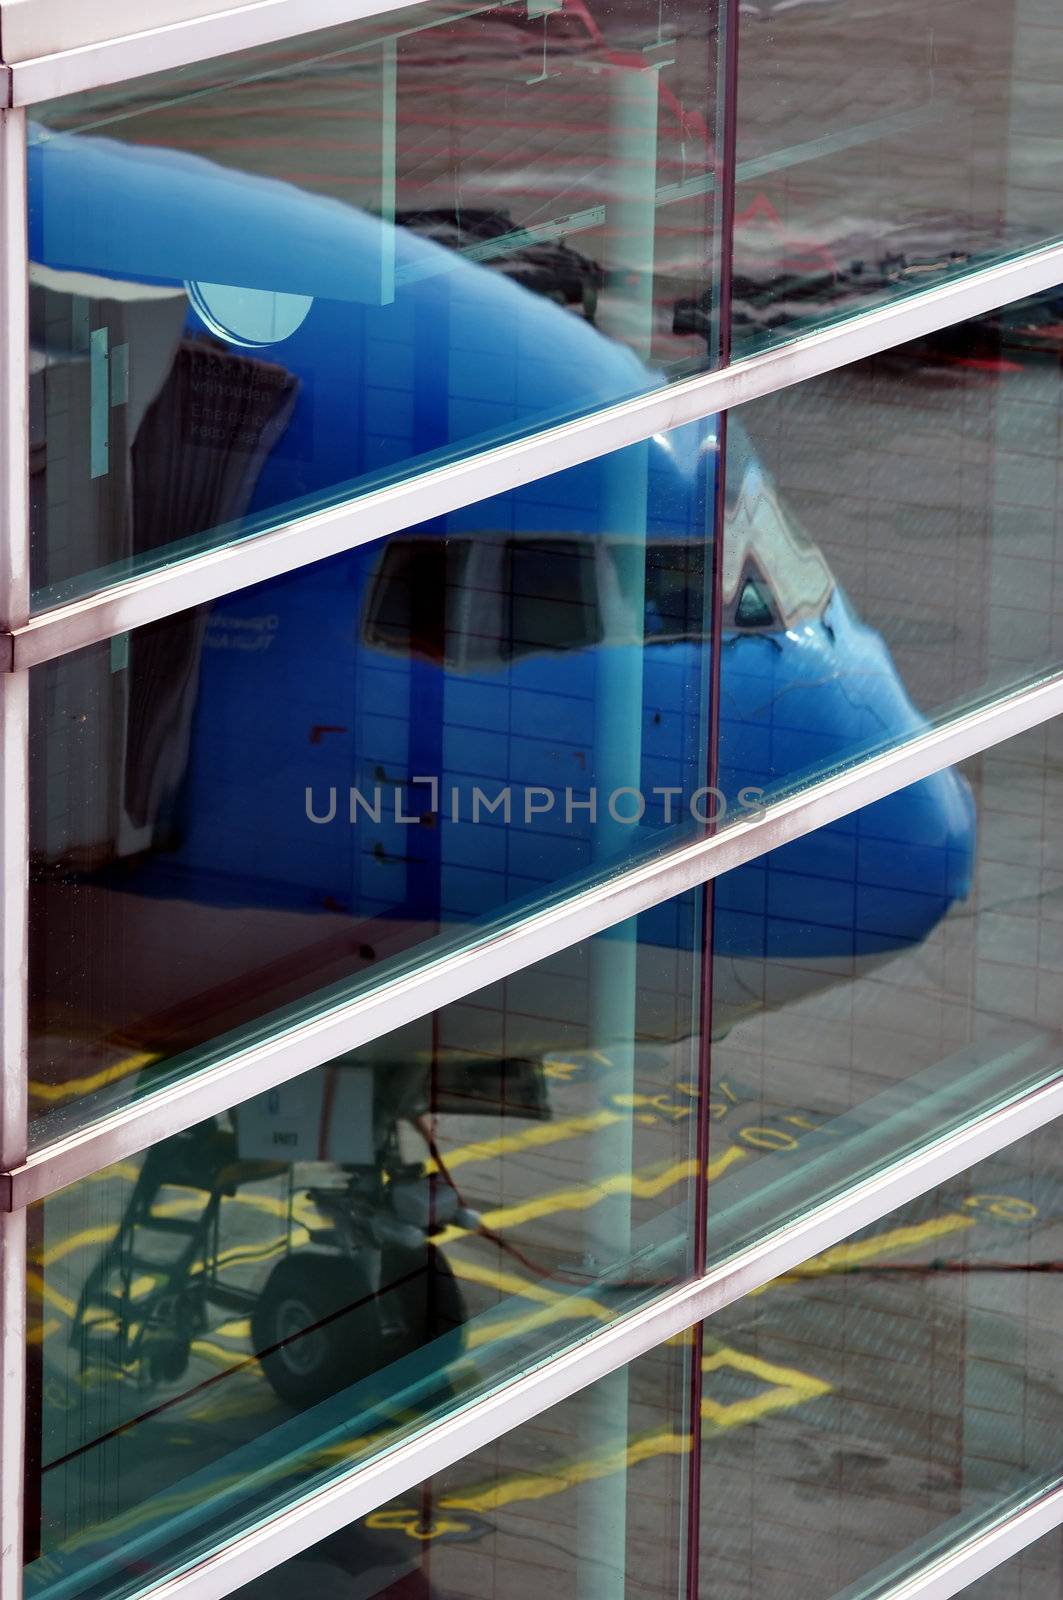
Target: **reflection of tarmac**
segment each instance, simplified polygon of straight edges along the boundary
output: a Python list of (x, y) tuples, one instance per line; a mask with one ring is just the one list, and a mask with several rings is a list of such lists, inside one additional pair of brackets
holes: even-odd
[[(965, 1438), (988, 1438), (984, 1487), (999, 1493), (1003, 1478), (1043, 1464), (1057, 1376), (1048, 1338), (1058, 1307), (1056, 1280), (981, 1269), (1051, 1259), (1061, 1228), (1058, 1156), (1046, 1136), (1034, 1158), (1025, 1144), (803, 1268), (800, 1272), (714, 1319), (707, 1333), (702, 1411), (713, 1504), (734, 1502), (733, 1512), (709, 1523), (703, 1538), (716, 1555), (716, 1579), (742, 1563), (743, 1520), (766, 1495), (750, 1440), (766, 1436), (772, 1473), (785, 1479), (792, 1512), (771, 1488), (780, 1523), (758, 1519), (760, 1541), (795, 1537), (786, 1524), (808, 1497), (818, 1518), (839, 1495), (871, 1525), (885, 1528), (898, 1546), (977, 1502), (957, 1494), (956, 1473), (969, 1455), (956, 1421), (965, 1353), (970, 1397)], [(249, 1352), (247, 1319), (213, 1313), (181, 1381), (144, 1390), (103, 1371), (80, 1378), (66, 1342), (80, 1284), (110, 1233), (134, 1172), (123, 1167), (99, 1178), (86, 1207), (83, 1191), (50, 1202), (44, 1252), (45, 1461), (44, 1528), (77, 1485), (82, 1512), (108, 1517), (181, 1480), (291, 1415), (272, 1395)], [(483, 1340), (571, 1318), (609, 1319), (612, 1310), (592, 1290), (574, 1299), (538, 1279), (525, 1263), (557, 1261), (559, 1229), (571, 1260), (589, 1215), (615, 1185), (585, 1182), (605, 1117), (626, 1115), (674, 1134), (691, 1109), (649, 1083), (629, 1108), (603, 1096), (597, 1115), (565, 1115), (586, 1097), (562, 1059), (553, 1063), (557, 1116), (548, 1124), (512, 1125), (492, 1137), (481, 1120), (448, 1125), (442, 1145), (453, 1176), (496, 1234), (521, 1248), (522, 1261), (453, 1226), (443, 1249), (468, 1301), (468, 1353), (483, 1354)], [(559, 1501), (617, 1469), (616, 1452), (600, 1461), (585, 1453), (577, 1400), (524, 1434), (542, 1431), (545, 1478), (528, 1479), (526, 1446), (514, 1451), (522, 1469), (493, 1476), (489, 1460), (464, 1462), (441, 1489), (426, 1530), (422, 1509), (404, 1504), (370, 1518), (369, 1528), (433, 1547), (433, 1579), (442, 1594), (479, 1594), (445, 1575), (506, 1546), (509, 1524), (557, 1549)], [(223, 1204), (221, 1264), (230, 1281), (253, 1289), (286, 1246), (287, 1190), (272, 1181), (248, 1186)], [(634, 1369), (638, 1424), (630, 1444), (631, 1496), (650, 1495), (685, 1453), (676, 1383), (655, 1367), (656, 1355)], [(822, 1120), (803, 1106), (766, 1108), (719, 1079), (714, 1094), (720, 1111), (710, 1181), (723, 1206), (728, 1172), (765, 1145), (766, 1130), (786, 1131), (798, 1163), (802, 1130)], [(636, 1178), (635, 1192), (673, 1205), (682, 1196), (690, 1163), (657, 1161)], [(140, 1415), (146, 1419), (121, 1434), (121, 1472), (98, 1471), (91, 1441)], [(1015, 1448), (1015, 1383), (1023, 1388), (1027, 1443), (1010, 1467)], [(309, 1204), (296, 1199), (292, 1240), (297, 1249), (316, 1219)], [(188, 1191), (173, 1190), (165, 1198), (164, 1213), (180, 1217), (201, 1202)], [(502, 1321), (477, 1326), (476, 1315), (503, 1302)], [(1016, 1359), (1019, 1365), (981, 1368), (981, 1351), (991, 1361)], [(1024, 1339), (1031, 1379), (1021, 1377)], [(982, 1481), (967, 1462), (970, 1488)]]
[[(1040, 1450), (1056, 1372), (1047, 1343), (1058, 1279), (1047, 1273), (907, 1272), (934, 1261), (1050, 1261), (1058, 1256), (1058, 1154), (1048, 1137), (1018, 1146), (962, 1184), (875, 1227), (869, 1240), (839, 1247), (790, 1286), (778, 1286), (713, 1320), (705, 1376), (708, 1475), (722, 1474), (724, 1498), (746, 1492), (749, 1515), (764, 1469), (749, 1441), (770, 1429), (769, 1457), (787, 1461), (790, 1511), (863, 1483), (865, 1523), (910, 1535), (964, 1509), (953, 1488), (971, 1438), (989, 1434), (985, 1484), (993, 1490)], [(714, 1044), (709, 1181), (710, 1246), (726, 1222), (730, 1186), (747, 1184), (765, 1158), (798, 1175), (836, 1117), (980, 1041), (1051, 1035), (1061, 847), (1046, 819), (1060, 804), (1058, 770), (1002, 751), (971, 765), (979, 813), (978, 902), (956, 908), (923, 943), (863, 977), (817, 973), (811, 992), (798, 962), (766, 964), (748, 1013)], [(527, 1349), (607, 1322), (617, 1311), (587, 1274), (609, 1206), (630, 1196), (634, 1230), (686, 1228), (695, 1109), (688, 1044), (640, 1046), (633, 1087), (611, 1087), (609, 1054), (556, 1049), (545, 1058), (550, 1118), (438, 1116), (435, 1131), (449, 1173), (493, 1237), (451, 1223), (439, 1242), (467, 1306), (464, 1360), (487, 1371), (506, 1364), (515, 1338)], [(68, 1343), (81, 1286), (118, 1223), (138, 1169), (130, 1162), (49, 1200), (31, 1288), (41, 1294), (45, 1549), (62, 1542), (70, 1503), (106, 1520), (136, 1508), (289, 1419), (251, 1355), (249, 1314), (212, 1307), (182, 1377), (140, 1387), (134, 1374), (79, 1370), (78, 1350)], [(280, 1176), (247, 1184), (222, 1201), (219, 1260), (225, 1282), (257, 1293), (288, 1240), (288, 1183)], [(507, 1518), (552, 1520), (572, 1481), (555, 1463), (556, 1491), (484, 1493), (463, 1510), (490, 1525), (449, 1529), (446, 1562), (478, 1562)], [(639, 1456), (631, 1487), (677, 1470), (678, 1382), (656, 1374), (635, 1432), (661, 1435), (663, 1455)], [(987, 1371), (963, 1356), (1021, 1358), (1028, 1347), (1032, 1378), (1022, 1391), (1029, 1437), (1022, 1459), (1010, 1462), (1019, 1368)], [(444, 1043), (476, 1040), (494, 1015), (477, 997), (443, 1015)], [(535, 1010), (536, 987), (512, 982), (507, 1026), (563, 1038), (560, 1028), (518, 1013)], [(550, 1462), (581, 1462), (582, 1440), (567, 1435), (566, 1407), (542, 1434)], [(990, 1386), (960, 1439), (955, 1417), (961, 1366)], [(203, 1193), (172, 1187), (159, 1196), (164, 1216), (187, 1219), (202, 1208)], [(292, 1248), (306, 1248), (316, 1209), (297, 1191), (292, 1213)], [(742, 1524), (739, 1506), (717, 1529), (720, 1562), (734, 1564)], [(587, 974), (578, 949), (569, 978), (556, 958), (550, 972), (565, 994)], [(151, 1274), (142, 1270), (132, 1283), (134, 1304), (151, 1293)], [(480, 1483), (488, 1468), (476, 1461), (458, 1473), (461, 1484)], [(523, 1471), (528, 1453), (517, 1443), (497, 1456)], [(1014, 966), (1018, 940), (1046, 963)], [(405, 1160), (425, 1154), (411, 1130), (404, 1137)], [(321, 1181), (321, 1171), (301, 1167), (298, 1185)], [(892, 1523), (874, 1497), (903, 1508)], [(669, 1282), (675, 1259), (656, 1269)]]
[[(712, 1320), (703, 1357), (702, 1561), (712, 1596), (782, 1595), (783, 1574), (810, 1594), (829, 1594), (949, 1521), (984, 1509), (992, 1499), (1054, 1465), (1061, 1375), (1057, 1343), (1063, 1282), (1057, 1273), (1022, 1268), (1053, 1264), (1063, 1227), (1059, 1159), (1050, 1134), (1017, 1147)], [(377, 1594), (406, 1567), (427, 1565), (434, 1593), (471, 1599), (524, 1592), (531, 1574), (567, 1595), (581, 1544), (581, 1495), (627, 1468), (629, 1579), (647, 1593), (672, 1593), (676, 1552), (660, 1536), (660, 1518), (682, 1492), (689, 1441), (680, 1421), (682, 1344), (642, 1360), (631, 1372), (632, 1429), (625, 1452), (595, 1450), (582, 1395), (447, 1474), (423, 1500), (414, 1495), (369, 1516), (361, 1531), (308, 1556), (307, 1583), (323, 1572), (337, 1597)], [(152, 1464), (165, 1454), (167, 1478), (188, 1473), (225, 1438), (233, 1444), (281, 1415), (252, 1373), (207, 1392), (172, 1424), (145, 1429), (122, 1460), (142, 1491)], [(218, 1371), (241, 1331), (222, 1325), (201, 1342), (196, 1365), (205, 1374)], [(262, 1208), (248, 1204), (240, 1249), (269, 1248)], [(1030, 1600), (1055, 1600), (1051, 1577), (1023, 1594)], [(257, 1600), (283, 1592), (264, 1579), (253, 1591)]]
[[(830, 1595), (955, 1518), (983, 1511), (1011, 1488), (1056, 1466), (1061, 1377), (1057, 1332), (1063, 1286), (1058, 1274), (1020, 1271), (1026, 1261), (1051, 1262), (1061, 1225), (1058, 1159), (1051, 1179), (1024, 1145), (737, 1306), (707, 1324), (704, 1358), (701, 1549), (703, 1592), (716, 1596)], [(578, 1519), (582, 1486), (621, 1470), (616, 1456), (588, 1451), (582, 1396), (520, 1432), (500, 1461), (472, 1459), (434, 1486), (428, 1513), (415, 1497), (370, 1516), (367, 1524), (431, 1543), (431, 1579), (445, 1595), (475, 1596), (523, 1592), (521, 1570), (566, 1596), (588, 1532)], [(628, 1581), (642, 1593), (674, 1593), (678, 1553), (660, 1536), (684, 1488), (681, 1465), (690, 1443), (679, 1422), (675, 1358), (658, 1352), (631, 1369), (633, 1433), (627, 1448)], [(1023, 1593), (1033, 1600), (1055, 1600), (1052, 1571)], [(1047, 1137), (1036, 1154), (1044, 1160), (1055, 1154)]]

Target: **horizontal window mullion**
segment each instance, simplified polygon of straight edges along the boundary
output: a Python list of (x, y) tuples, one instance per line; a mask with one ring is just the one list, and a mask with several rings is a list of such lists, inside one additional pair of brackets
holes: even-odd
[[(986, 1525), (960, 1537), (948, 1553), (935, 1557), (930, 1554), (916, 1570), (896, 1582), (869, 1589), (866, 1578), (837, 1596), (834, 1600), (909, 1600), (948, 1600), (1015, 1556), (1063, 1523), (1063, 1479), (1056, 1479), (1027, 1496), (1016, 1495), (1014, 1507)], [(941, 1543), (932, 1537), (927, 1544)]]
[(652, 437), (656, 433), (745, 404), (1063, 282), (1063, 244), (1056, 244), (879, 308), (713, 372), (656, 389), (638, 397), (311, 514), (267, 532), (154, 571), (41, 614), (11, 632), (9, 670), (20, 671), (224, 595), (276, 577)]
[[(74, 42), (69, 47), (13, 60), (5, 54), (9, 78), (9, 105), (28, 106), (55, 98), (209, 60), (324, 29), (355, 22), (421, 3), (428, 0), (259, 0), (249, 5), (238, 5), (171, 21), (165, 25), (103, 39)], [(77, 14), (60, 0), (53, 10), (62, 16), (61, 24), (38, 24), (41, 39), (73, 29), (68, 20)], [(35, 48), (36, 36), (30, 24), (28, 39), (15, 42), (18, 53)]]
[(23, 1163), (0, 1175), (0, 1205), (17, 1210), (204, 1120), (217, 1115), (365, 1043), (511, 975), (638, 914), (1057, 715), (1063, 714), (1063, 673), (1040, 684), (980, 708), (773, 804), (757, 820), (738, 824), (594, 884), (512, 926), (475, 936), (458, 951), (427, 958), (416, 969), (239, 1050), (222, 1062), (196, 1072), (32, 1153)]

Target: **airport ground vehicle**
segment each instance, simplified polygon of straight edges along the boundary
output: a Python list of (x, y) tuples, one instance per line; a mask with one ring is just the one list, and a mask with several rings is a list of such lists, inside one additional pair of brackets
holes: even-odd
[[(84, 1281), (69, 1334), (83, 1371), (131, 1377), (142, 1389), (174, 1383), (184, 1377), (195, 1340), (208, 1329), (208, 1307), (250, 1318), (251, 1345), (275, 1394), (294, 1407), (307, 1406), (432, 1342), (442, 1363), (460, 1347), (463, 1307), (455, 1279), (431, 1237), (458, 1219), (475, 1229), (479, 1219), (464, 1213), (455, 1188), (427, 1177), (421, 1164), (403, 1160), (398, 1133), (400, 1120), (417, 1124), (426, 1102), (424, 1074), (415, 1063), (391, 1071), (379, 1086), (371, 1068), (343, 1061), (287, 1090), (283, 1116), (276, 1116), (276, 1094), (248, 1103), (229, 1119), (216, 1119), (157, 1144), (147, 1153), (116, 1230)], [(283, 1171), (288, 1180), (290, 1242), (295, 1161), (322, 1152), (331, 1159), (314, 1164), (315, 1180), (305, 1194), (321, 1218), (304, 1248), (285, 1250), (256, 1291), (243, 1286), (225, 1267), (231, 1244), (222, 1227), (222, 1201), (244, 1185)], [(176, 1217), (164, 1199), (176, 1189), (202, 1197), (199, 1207)], [(255, 1156), (256, 1135), (266, 1154)]]

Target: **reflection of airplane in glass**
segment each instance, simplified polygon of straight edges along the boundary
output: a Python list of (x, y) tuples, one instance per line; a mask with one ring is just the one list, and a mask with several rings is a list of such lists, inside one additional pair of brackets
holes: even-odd
[[(585, 810), (569, 825), (454, 826), (425, 796), (424, 775), (494, 786), (698, 788), (704, 780), (707, 658), (706, 516), (713, 503), (714, 424), (711, 418), (635, 447), (137, 631), (105, 690), (117, 696), (122, 788), (114, 832), (82, 852), (91, 874), (128, 894), (216, 905), (407, 920), (417, 937), (489, 915), (570, 875), (609, 864)], [(49, 308), (40, 350), (42, 372), (107, 365), (109, 432), (90, 415), (91, 483), (115, 493), (129, 553), (142, 554), (283, 504), (320, 504), (374, 462), (391, 466), (451, 444), (468, 401), (494, 402), (515, 429), (574, 395), (581, 408), (654, 387), (654, 375), (587, 323), (499, 274), (331, 200), (185, 156), (87, 136), (39, 141), (30, 152), (35, 286)], [(880, 637), (856, 617), (820, 555), (788, 517), (733, 423), (725, 546), (720, 785), (726, 794), (835, 765), (923, 729)], [(970, 798), (959, 777), (944, 772), (728, 877), (717, 889), (717, 952), (737, 964), (782, 955), (874, 958), (922, 939), (967, 887), (973, 829)], [(423, 1077), (389, 1102), (378, 1146), (337, 1163), (348, 1174), (340, 1201), (325, 1200), (330, 1262), (426, 1253), (437, 1216), (422, 1216), (423, 1174), (403, 1182), (393, 1128), (420, 1111)], [(187, 1258), (198, 1265), (235, 1150), (199, 1134), (161, 1146), (148, 1161), (126, 1224), (147, 1227), (157, 1190), (194, 1159), (208, 1204)], [(303, 798), (351, 788), (399, 797), (406, 819), (314, 825)], [(172, 1376), (197, 1315), (174, 1289), (163, 1324), (139, 1319), (147, 1371)], [(329, 1310), (307, 1305), (305, 1273), (290, 1265), (257, 1341), (275, 1349)], [(436, 1336), (437, 1319), (382, 1309), (367, 1354)], [(660, 810), (611, 849), (614, 860), (663, 838)], [(690, 941), (663, 907), (644, 919), (662, 944)], [(381, 262), (403, 283), (400, 324), (381, 300)], [(85, 1295), (110, 1294), (107, 1256)], [(299, 1376), (276, 1368), (278, 1391), (295, 1397)], [(317, 1369), (303, 1373), (305, 1395), (321, 1392)], [(617, 678), (639, 686), (623, 699), (610, 691)], [(525, 1114), (541, 1114), (532, 1077)], [(337, 1270), (315, 1269), (326, 1295)], [(81, 317), (88, 349), (75, 350)]]
[[(519, 771), (512, 727), (499, 728), (457, 712), (458, 686), (482, 684), (483, 705), (532, 693), (552, 737), (594, 707), (612, 663), (644, 649), (642, 767), (659, 758), (682, 778), (702, 782), (697, 730), (706, 662), (702, 545), (712, 485), (712, 419), (651, 439), (638, 463), (629, 451), (466, 509), (433, 526), (289, 574), (133, 636), (125, 761), (124, 856), (162, 847), (173, 893), (359, 910), (361, 902), (406, 901), (422, 849), (430, 828), (378, 831), (367, 848), (382, 870), (366, 869), (357, 828), (301, 826), (305, 788), (401, 786), (420, 813), (429, 809), (411, 787), (419, 772), (558, 785), (569, 774), (611, 776), (582, 735), (582, 758), (530, 777)], [(122, 294), (138, 282), (160, 297), (155, 339), (169, 342), (167, 369), (146, 337), (123, 357), (131, 373), (155, 365), (156, 395), (142, 397), (132, 454), (132, 545), (167, 548), (175, 526), (193, 538), (224, 509), (264, 510), (299, 496), (302, 508), (336, 493), (401, 400), (413, 458), (451, 433), (467, 379), (481, 399), (534, 381), (537, 395), (563, 395), (577, 370), (598, 398), (655, 385), (631, 353), (512, 282), (399, 229), (393, 247), (380, 221), (277, 182), (242, 176), (192, 157), (86, 137), (47, 138), (31, 150), (32, 253), (54, 302)], [(816, 549), (793, 527), (748, 449), (730, 468), (725, 558), (722, 784), (726, 792), (837, 762), (922, 728), (880, 638), (855, 618)], [(970, 844), (969, 804), (957, 778), (932, 779), (865, 813), (861, 827), (889, 813), (893, 888), (924, 896), (894, 931), (899, 942), (920, 937), (963, 890)], [(406, 348), (372, 346), (382, 253), (408, 269)], [(617, 551), (646, 537), (646, 598), (635, 617), (614, 573)], [(932, 892), (925, 864), (907, 866), (902, 847), (917, 840), (949, 863)], [(498, 885), (482, 884), (481, 903), (453, 907), (461, 921), (498, 903)], [(877, 949), (888, 928), (855, 926), (859, 949)], [(555, 881), (564, 851), (535, 875)], [(407, 878), (401, 895), (371, 882)], [(187, 307), (175, 336), (173, 298)], [(805, 898), (795, 919), (816, 921)], [(263, 723), (248, 708), (273, 707)], [(645, 535), (636, 508), (646, 496)]]
[[(703, 536), (712, 472), (711, 421), (650, 440), (644, 469), (610, 459), (452, 515), (441, 524), (323, 562), (132, 636), (120, 816), (111, 850), (131, 863), (124, 886), (218, 904), (261, 903), (374, 917), (395, 906), (422, 923), (465, 921), (594, 862), (593, 830), (582, 813), (565, 829), (529, 824), (498, 861), (496, 829), (479, 829), (474, 874), (444, 828), (361, 818), (359, 827), (307, 825), (303, 794), (383, 789), (409, 814), (432, 818), (428, 794), (415, 775), (453, 773), (480, 784), (603, 785), (610, 775), (594, 722), (603, 679), (631, 650), (643, 651), (640, 782), (697, 789), (706, 767), (699, 742), (706, 666)], [(465, 381), (497, 393), (534, 377), (537, 395), (561, 395), (579, 367), (602, 398), (654, 382), (629, 353), (511, 282), (400, 230), (392, 253), (411, 275), (404, 305), (415, 336), (407, 346), (371, 344), (385, 227), (374, 219), (275, 182), (238, 176), (197, 159), (90, 138), (57, 138), (33, 147), (31, 211), (52, 224), (32, 237), (39, 285), (55, 306), (126, 294), (125, 312), (155, 316), (132, 328), (129, 409), (137, 399), (130, 543), (159, 546), (234, 512), (319, 497), (353, 470), (398, 404), (413, 415), (408, 453), (447, 435)], [(880, 638), (856, 619), (821, 558), (780, 507), (752, 454), (732, 448), (726, 542), (721, 784), (726, 794), (841, 761), (922, 727)], [(958, 779), (939, 776), (730, 878), (719, 894), (719, 944), (737, 958), (797, 952), (864, 955), (920, 938), (964, 890), (970, 846), (969, 804)], [(639, 486), (629, 473), (644, 471), (648, 507), (643, 620), (626, 615), (615, 594), (616, 505)], [(131, 237), (96, 227), (101, 211), (129, 219)], [(512, 723), (516, 708), (535, 707), (538, 725)], [(523, 344), (510, 336), (518, 314), (528, 322)], [(772, 893), (748, 899), (767, 871)], [(137, 392), (154, 364), (155, 394)], [(113, 373), (111, 449), (118, 443)], [(156, 300), (132, 301), (137, 283)]]

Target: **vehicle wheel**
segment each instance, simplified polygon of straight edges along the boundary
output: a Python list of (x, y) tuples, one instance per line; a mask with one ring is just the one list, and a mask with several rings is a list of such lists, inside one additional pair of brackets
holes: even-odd
[(375, 1372), (393, 1358), (385, 1346), (377, 1302), (361, 1263), (351, 1258), (304, 1252), (287, 1256), (276, 1265), (258, 1299), (252, 1317), (252, 1340), (268, 1382), (278, 1397), (296, 1407), (306, 1407)]
[(145, 1355), (148, 1379), (151, 1384), (159, 1384), (176, 1381), (183, 1377), (189, 1363), (191, 1351), (190, 1342), (183, 1341), (179, 1336), (168, 1336), (161, 1330), (148, 1336), (145, 1341)]
[(442, 1252), (432, 1245), (416, 1254), (390, 1251), (385, 1258), (384, 1270), (393, 1287), (384, 1290), (382, 1309), (384, 1320), (401, 1327), (396, 1340), (396, 1354), (407, 1354), (435, 1341), (446, 1341), (438, 1346), (438, 1363), (440, 1367), (457, 1357), (462, 1347), (462, 1328), (467, 1316), (456, 1279)]
[(163, 1297), (150, 1313), (141, 1341), (141, 1352), (148, 1381), (152, 1384), (175, 1382), (183, 1377), (189, 1364), (193, 1340), (201, 1329), (203, 1321), (200, 1309), (194, 1296), (190, 1293)]

